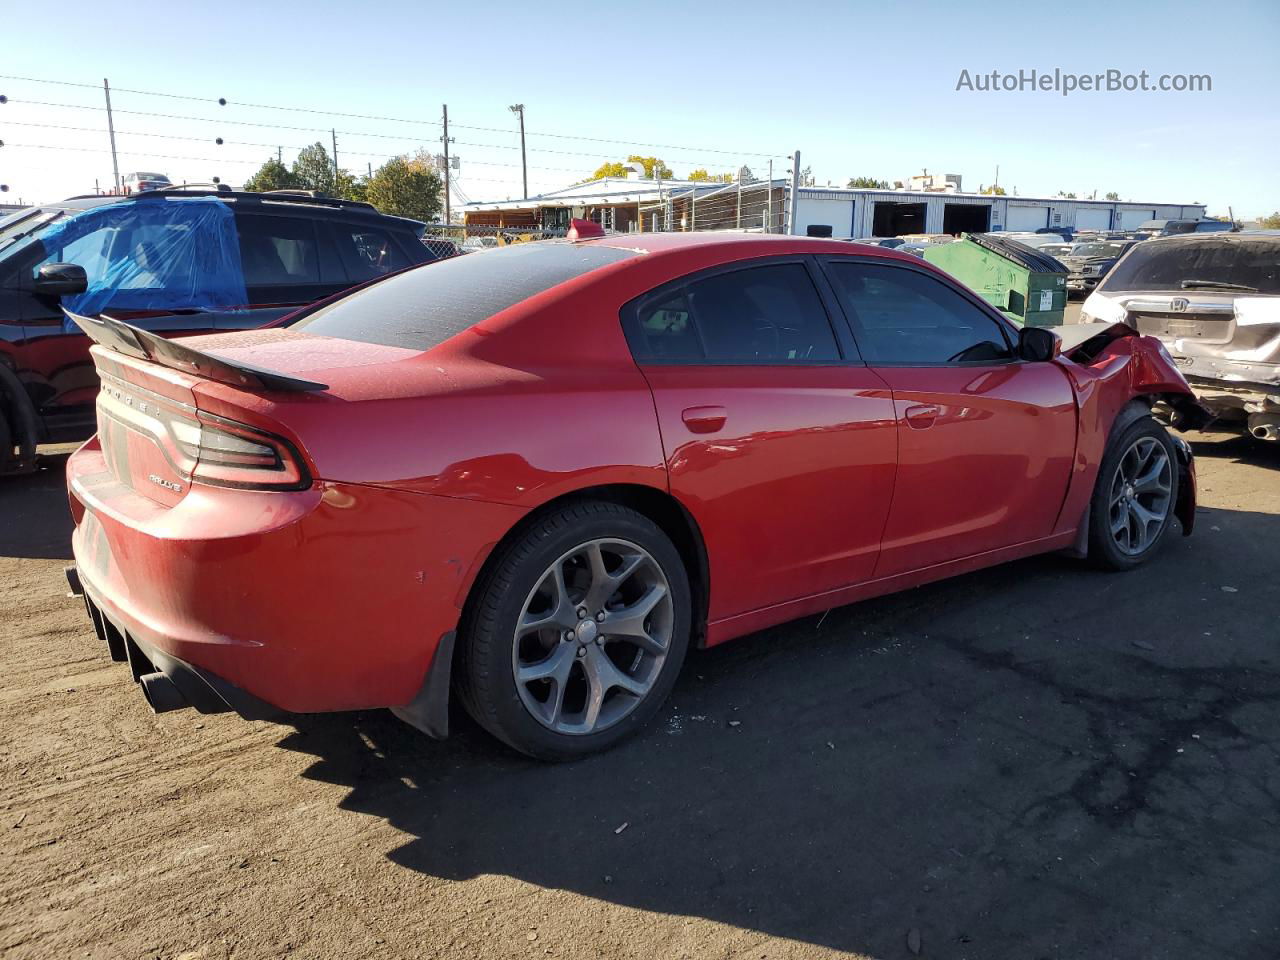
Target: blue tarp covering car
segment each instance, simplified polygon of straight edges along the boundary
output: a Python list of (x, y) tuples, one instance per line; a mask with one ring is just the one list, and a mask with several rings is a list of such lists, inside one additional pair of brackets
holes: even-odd
[(63, 305), (72, 312), (93, 316), (113, 309), (133, 311), (146, 310), (226, 311), (244, 307), (248, 301), (234, 217), (228, 205), (213, 197), (154, 198), (128, 203), (110, 204), (85, 210), (60, 220), (41, 235), (49, 262), (74, 262), (85, 268), (89, 285), (84, 293), (63, 298)]

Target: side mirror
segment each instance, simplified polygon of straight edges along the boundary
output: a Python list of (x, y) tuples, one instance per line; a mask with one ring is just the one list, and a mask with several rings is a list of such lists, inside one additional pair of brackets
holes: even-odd
[(1017, 350), (1020, 359), (1033, 362), (1047, 362), (1057, 357), (1061, 349), (1061, 340), (1052, 330), (1042, 327), (1024, 327), (1019, 331)]
[(87, 288), (87, 277), (83, 266), (71, 263), (46, 263), (39, 268), (34, 279), (34, 291), (38, 294), (56, 297), (84, 293)]

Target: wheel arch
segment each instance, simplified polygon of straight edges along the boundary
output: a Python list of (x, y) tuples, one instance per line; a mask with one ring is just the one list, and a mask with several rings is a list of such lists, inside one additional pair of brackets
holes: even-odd
[(16, 373), (5, 362), (0, 362), (0, 415), (6, 416), (11, 434), (9, 440), (19, 451), (16, 457), (11, 459), (8, 450), (0, 451), (0, 473), (11, 472), (24, 472), (34, 467), (37, 444), (40, 440), (40, 423), (31, 400)]
[(704, 537), (696, 520), (683, 504), (667, 491), (660, 488), (639, 484), (619, 483), (580, 488), (560, 495), (540, 504), (522, 517), (494, 544), (468, 585), (459, 620), (460, 629), (464, 626), (475, 598), (489, 571), (508, 545), (520, 537), (527, 528), (547, 513), (576, 501), (591, 500), (612, 503), (632, 509), (650, 519), (671, 539), (686, 567), (692, 600), (692, 641), (698, 646), (704, 646), (709, 606), (710, 574)]

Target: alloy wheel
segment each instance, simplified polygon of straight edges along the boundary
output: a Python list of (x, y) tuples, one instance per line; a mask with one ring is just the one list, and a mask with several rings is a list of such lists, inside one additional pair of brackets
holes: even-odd
[(566, 552), (545, 570), (524, 604), (514, 633), (512, 664), (517, 690), (524, 706), (540, 724), (558, 733), (580, 735), (602, 731), (623, 719), (642, 702), (657, 680), (670, 646), (675, 621), (669, 581), (652, 555), (636, 544), (622, 539), (604, 538), (588, 541)]
[(1172, 465), (1167, 449), (1158, 439), (1144, 435), (1135, 440), (1118, 461), (1109, 492), (1109, 529), (1117, 547), (1127, 556), (1137, 556), (1146, 551), (1158, 536), (1167, 521), (1171, 506), (1172, 484)]

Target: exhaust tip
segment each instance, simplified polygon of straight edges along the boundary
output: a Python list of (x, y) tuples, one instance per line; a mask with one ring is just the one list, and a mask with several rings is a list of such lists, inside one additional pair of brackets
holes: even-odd
[(145, 698), (152, 709), (157, 714), (185, 708), (191, 705), (188, 700), (168, 676), (161, 672), (154, 672), (140, 677), (139, 681)]
[(1254, 437), (1260, 440), (1275, 442), (1280, 440), (1280, 429), (1274, 424), (1260, 424), (1251, 428), (1251, 432)]

